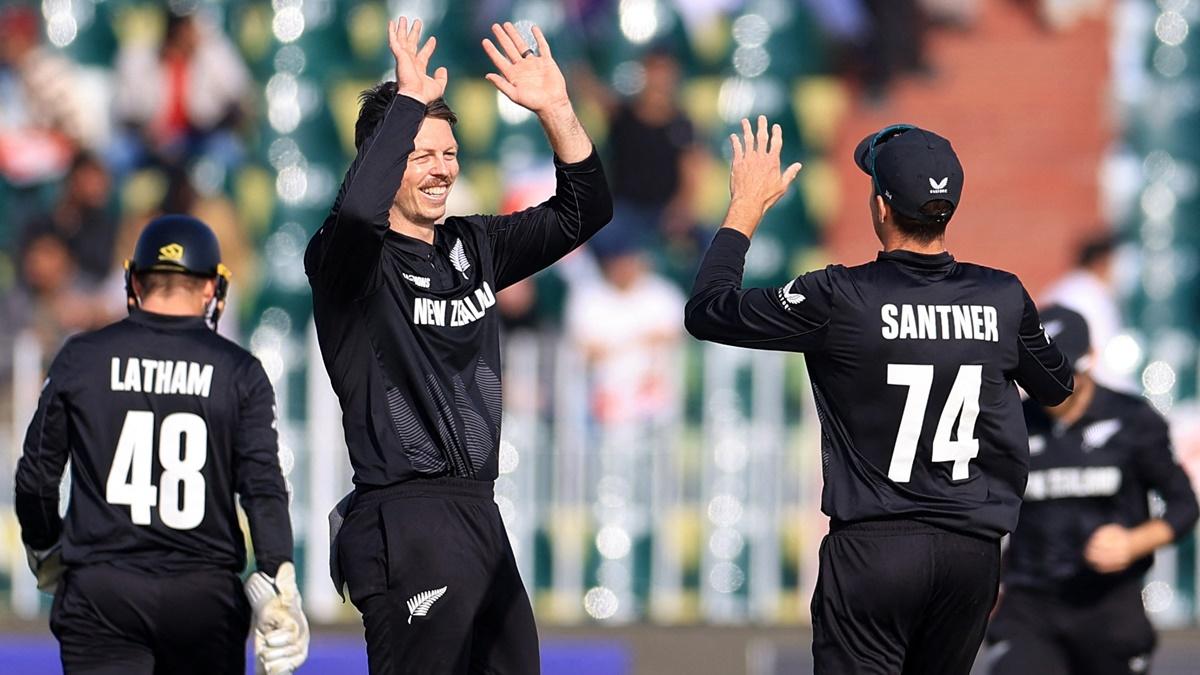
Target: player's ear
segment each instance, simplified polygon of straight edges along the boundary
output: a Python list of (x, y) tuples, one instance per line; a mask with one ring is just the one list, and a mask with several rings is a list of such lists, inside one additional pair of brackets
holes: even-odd
[(874, 210), (877, 215), (877, 221), (881, 223), (886, 222), (890, 215), (890, 207), (881, 195), (877, 194), (873, 194), (873, 204)]

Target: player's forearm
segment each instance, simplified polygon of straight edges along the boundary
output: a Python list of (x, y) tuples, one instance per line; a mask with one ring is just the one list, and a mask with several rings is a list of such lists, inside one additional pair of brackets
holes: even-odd
[(539, 113), (538, 117), (554, 153), (562, 161), (569, 164), (578, 163), (588, 158), (593, 149), (593, 143), (575, 113), (569, 99), (564, 100)]
[(728, 313), (737, 311), (736, 305), (731, 307), (730, 302), (736, 303), (736, 294), (741, 286), (744, 270), (745, 256), (750, 244), (748, 237), (736, 228), (722, 229), (715, 236), (699, 267), (690, 297), (685, 307), (685, 329), (697, 339), (720, 341), (726, 336), (726, 331), (721, 328), (727, 322), (723, 319)]
[(241, 502), (249, 523), (257, 569), (273, 577), (280, 564), (293, 560), (293, 535), (288, 510), (286, 492), (282, 495), (275, 494), (250, 497), (242, 495)]
[(1170, 525), (1163, 519), (1153, 519), (1131, 529), (1129, 533), (1133, 555), (1131, 557), (1136, 560), (1152, 553), (1156, 550), (1174, 541), (1176, 533)]
[(733, 199), (730, 204), (721, 226), (740, 233), (747, 238), (752, 238), (764, 214), (764, 210), (760, 206), (747, 203), (737, 199)]

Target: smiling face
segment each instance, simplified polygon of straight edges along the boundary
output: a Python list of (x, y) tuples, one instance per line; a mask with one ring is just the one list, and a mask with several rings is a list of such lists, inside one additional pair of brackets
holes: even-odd
[(431, 226), (445, 215), (447, 198), (459, 171), (457, 156), (458, 147), (450, 124), (445, 120), (426, 117), (414, 141), (414, 150), (409, 156), (407, 166), (399, 189), (394, 196), (394, 209), (403, 220), (420, 227)]

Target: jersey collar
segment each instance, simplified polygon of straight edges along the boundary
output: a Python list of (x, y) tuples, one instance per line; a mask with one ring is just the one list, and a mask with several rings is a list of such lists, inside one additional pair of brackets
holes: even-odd
[(208, 324), (203, 316), (176, 316), (151, 313), (135, 307), (130, 312), (129, 320), (139, 324), (160, 328), (175, 329), (194, 329), (201, 328), (207, 330)]
[(877, 261), (891, 261), (906, 266), (931, 271), (944, 271), (954, 265), (955, 261), (952, 255), (945, 251), (935, 254), (925, 254), (902, 250), (889, 251), (891, 252), (882, 251), (878, 253)]

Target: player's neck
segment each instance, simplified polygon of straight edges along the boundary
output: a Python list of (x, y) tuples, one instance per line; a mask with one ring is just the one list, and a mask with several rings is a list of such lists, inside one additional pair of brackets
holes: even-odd
[(400, 234), (423, 241), (432, 245), (434, 240), (435, 223), (414, 223), (400, 214), (398, 209), (393, 205), (389, 212), (389, 225), (390, 229)]
[(1067, 426), (1073, 424), (1081, 418), (1094, 399), (1096, 384), (1088, 375), (1077, 374), (1075, 378), (1075, 392), (1060, 405), (1046, 408), (1047, 412), (1061, 424)]
[(204, 310), (206, 303), (191, 295), (156, 293), (141, 299), (138, 307), (143, 311), (150, 313), (169, 316), (204, 316)]
[(942, 253), (946, 251), (944, 244), (944, 239), (939, 238), (930, 242), (920, 242), (906, 238), (896, 239), (883, 242), (885, 252), (906, 251), (916, 253), (929, 255)]

